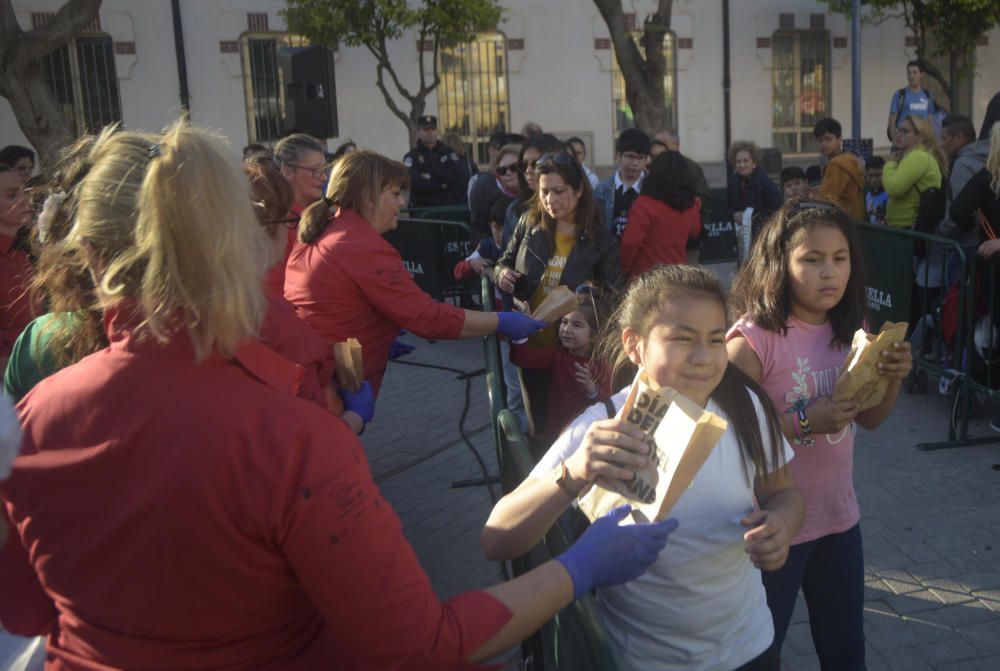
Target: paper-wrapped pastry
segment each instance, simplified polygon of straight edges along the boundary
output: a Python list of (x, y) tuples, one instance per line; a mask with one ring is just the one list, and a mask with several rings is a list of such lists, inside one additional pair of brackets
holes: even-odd
[(843, 369), (835, 385), (833, 396), (834, 401), (843, 401), (852, 400), (858, 403), (860, 412), (880, 404), (888, 389), (889, 379), (879, 374), (877, 367), (882, 351), (892, 349), (892, 342), (904, 341), (908, 324), (904, 322), (885, 322), (878, 335), (868, 334), (861, 328), (856, 332)]
[(351, 392), (359, 391), (363, 381), (363, 370), (362, 347), (356, 338), (350, 338), (345, 342), (334, 343), (333, 348), (335, 360), (338, 386)]
[(651, 449), (650, 458), (645, 467), (637, 471), (631, 481), (599, 478), (579, 502), (580, 509), (592, 521), (621, 505), (628, 504), (633, 507), (633, 518), (639, 521), (663, 520), (692, 481), (727, 428), (727, 422), (671, 388), (658, 388), (648, 380), (644, 370), (640, 370), (618, 417), (640, 428), (648, 438)]
[(579, 304), (576, 294), (563, 284), (554, 288), (537, 307), (532, 314), (531, 318), (551, 324), (557, 322), (564, 316), (576, 310)]

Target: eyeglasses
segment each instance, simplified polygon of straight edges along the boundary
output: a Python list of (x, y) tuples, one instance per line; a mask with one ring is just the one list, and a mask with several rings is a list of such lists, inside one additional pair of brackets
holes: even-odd
[(586, 295), (590, 300), (594, 314), (597, 330), (601, 331), (601, 324), (599, 311), (597, 307), (594, 295), (597, 290), (593, 285), (586, 283), (580, 285), (576, 288), (574, 293), (578, 296)]
[(331, 166), (328, 163), (318, 167), (307, 166), (299, 164), (288, 163), (287, 166), (299, 169), (310, 171), (313, 176), (317, 179), (323, 179), (329, 176)]
[(292, 230), (296, 229), (300, 220), (300, 216), (296, 215), (291, 217), (273, 220), (268, 220), (264, 222), (264, 225), (284, 225), (287, 229)]
[(521, 167), (522, 163), (516, 163), (508, 166), (498, 166), (496, 169), (496, 174), (499, 176), (505, 176), (509, 172), (512, 174), (523, 171)]
[(634, 162), (645, 161), (647, 157), (647, 154), (643, 154), (632, 152), (625, 152), (621, 154), (623, 159)]

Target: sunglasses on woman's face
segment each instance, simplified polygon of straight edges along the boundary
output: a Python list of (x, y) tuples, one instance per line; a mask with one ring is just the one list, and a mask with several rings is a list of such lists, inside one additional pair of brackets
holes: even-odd
[(515, 174), (521, 170), (521, 164), (516, 163), (505, 166), (498, 166), (496, 169), (496, 174), (499, 176), (504, 176), (508, 174), (508, 173)]

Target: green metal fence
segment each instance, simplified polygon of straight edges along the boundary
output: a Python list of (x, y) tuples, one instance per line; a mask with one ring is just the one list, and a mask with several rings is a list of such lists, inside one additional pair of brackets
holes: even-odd
[[(620, 667), (617, 652), (597, 612), (594, 596), (586, 595), (560, 612), (521, 647), (524, 657), (531, 660), (531, 671), (617, 671)], [(519, 485), (536, 465), (529, 444), (515, 415), (507, 409), (499, 345), (495, 334), (483, 338), (487, 385), (503, 493), (507, 494)], [(545, 540), (525, 556), (511, 562), (514, 576), (520, 575), (562, 553), (572, 542), (556, 524), (547, 534)], [(488, 278), (482, 278), (481, 299), (485, 311), (492, 308), (493, 285)]]

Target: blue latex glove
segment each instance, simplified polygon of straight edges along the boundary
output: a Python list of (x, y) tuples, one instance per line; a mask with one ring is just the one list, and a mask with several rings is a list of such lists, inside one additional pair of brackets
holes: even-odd
[(499, 335), (505, 336), (513, 340), (522, 340), (547, 326), (545, 322), (532, 319), (531, 317), (515, 311), (497, 313), (498, 317), (498, 326), (496, 332)]
[(595, 588), (623, 583), (640, 577), (657, 558), (667, 541), (669, 534), (677, 528), (678, 522), (675, 518), (644, 524), (618, 526), (619, 522), (629, 514), (631, 507), (626, 505), (615, 509), (593, 523), (574, 545), (556, 559), (564, 565), (573, 580), (574, 601)]
[(400, 341), (397, 339), (391, 344), (388, 356), (389, 360), (393, 360), (410, 353), (415, 349), (415, 345), (410, 345)]
[(345, 411), (352, 411), (359, 415), (365, 424), (372, 420), (375, 406), (375, 396), (372, 387), (368, 381), (364, 381), (357, 392), (352, 392), (339, 387), (338, 392), (344, 404)]

